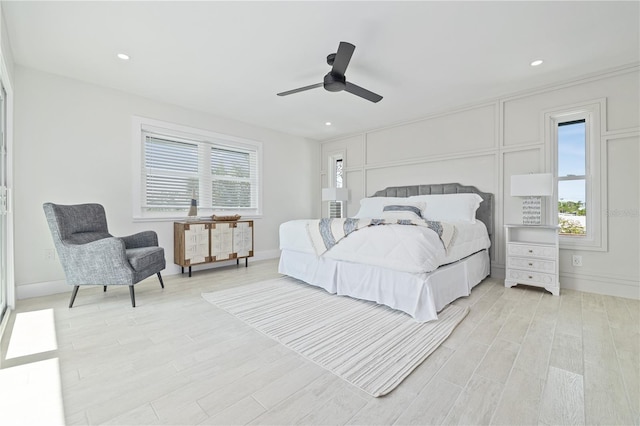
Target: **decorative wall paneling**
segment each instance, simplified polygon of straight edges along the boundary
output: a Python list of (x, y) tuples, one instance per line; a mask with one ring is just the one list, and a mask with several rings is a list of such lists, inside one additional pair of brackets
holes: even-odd
[[(510, 175), (515, 174), (550, 171), (547, 162), (549, 143), (545, 134), (544, 112), (568, 105), (604, 101), (606, 107), (601, 116), (601, 135), (604, 147), (600, 160), (606, 182), (603, 194), (608, 195), (603, 204), (607, 210), (604, 220), (609, 231), (608, 252), (560, 249), (560, 271), (562, 287), (635, 298), (640, 298), (640, 275), (637, 259), (639, 255), (638, 238), (627, 238), (640, 235), (638, 212), (640, 195), (638, 174), (640, 121), (640, 66), (632, 65), (570, 81), (510, 95), (498, 99), (392, 126), (322, 143), (322, 170), (326, 169), (328, 151), (346, 149), (347, 186), (352, 191), (346, 212), (350, 215), (357, 213), (360, 199), (385, 186), (452, 181), (476, 185), (480, 190), (495, 193), (496, 241), (492, 269), (494, 275), (501, 276), (504, 272), (505, 253), (503, 227), (504, 223), (519, 223), (521, 211), (520, 199), (510, 196)], [(573, 267), (570, 261), (573, 254), (583, 255), (583, 268)]]

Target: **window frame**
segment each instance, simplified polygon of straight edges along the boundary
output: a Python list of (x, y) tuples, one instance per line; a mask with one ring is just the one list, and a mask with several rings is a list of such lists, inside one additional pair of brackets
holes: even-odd
[[(329, 187), (336, 188), (346, 188), (346, 175), (345, 171), (346, 159), (346, 154), (345, 150), (336, 151), (329, 154), (329, 166), (328, 164)], [(335, 217), (331, 214), (338, 209), (340, 212), (340, 218), (346, 217), (346, 201), (329, 201), (327, 207), (327, 213), (329, 218)], [(337, 162), (341, 161), (342, 181), (342, 185), (338, 187), (337, 176)]]
[(606, 116), (606, 104), (605, 99), (593, 101), (568, 106), (548, 111), (544, 115), (546, 146), (548, 147), (547, 162), (547, 169), (553, 173), (555, 183), (551, 200), (547, 208), (547, 214), (551, 219), (551, 224), (558, 225), (558, 188), (559, 182), (574, 180), (582, 177), (558, 176), (558, 125), (562, 123), (585, 119), (585, 197), (586, 219), (586, 236), (560, 235), (560, 249), (607, 251), (607, 230), (606, 217), (602, 214), (603, 208), (603, 200), (606, 200), (606, 174), (604, 168), (606, 162), (605, 153), (603, 153), (602, 130), (605, 126), (603, 121)]
[(211, 147), (249, 152), (255, 152), (257, 173), (255, 189), (256, 204), (255, 208), (216, 208), (206, 207), (198, 201), (198, 216), (203, 217), (210, 216), (214, 213), (220, 213), (224, 215), (239, 214), (246, 218), (262, 218), (263, 179), (262, 164), (263, 155), (261, 142), (251, 140), (186, 126), (138, 116), (132, 116), (132, 127), (133, 153), (132, 157), (133, 183), (133, 221), (183, 220), (187, 215), (190, 206), (185, 205), (184, 210), (168, 212), (149, 211), (143, 205), (143, 196), (146, 190), (145, 185), (145, 172), (143, 164), (144, 149), (146, 137), (150, 135), (180, 142), (195, 143), (199, 145), (199, 189), (198, 200), (211, 201), (211, 194), (206, 195), (207, 191), (211, 189), (212, 173), (210, 162), (210, 156), (203, 155), (204, 151), (212, 151)]

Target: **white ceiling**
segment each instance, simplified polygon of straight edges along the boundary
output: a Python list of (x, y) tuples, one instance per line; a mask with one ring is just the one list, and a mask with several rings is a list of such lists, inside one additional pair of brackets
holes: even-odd
[[(150, 1), (140, 2), (44, 2), (2, 1), (15, 63), (161, 101), (309, 138), (323, 140), (398, 123), (472, 103), (640, 61), (640, 2), (585, 1), (553, 2), (396, 2), (179, 2)], [(285, 97), (275, 96), (279, 92), (320, 82), (329, 69), (325, 56), (336, 51), (339, 41), (355, 43), (356, 49), (346, 73), (347, 80), (385, 96), (377, 105), (345, 92), (331, 93), (321, 88)], [(132, 56), (127, 63), (115, 57), (121, 51)], [(531, 67), (528, 63), (539, 58), (545, 61), (540, 67)]]

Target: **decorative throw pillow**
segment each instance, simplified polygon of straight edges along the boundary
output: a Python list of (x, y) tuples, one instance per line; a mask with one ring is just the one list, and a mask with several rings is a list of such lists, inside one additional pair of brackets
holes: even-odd
[(382, 218), (386, 220), (423, 220), (422, 212), (425, 208), (425, 203), (407, 203), (403, 204), (392, 204), (384, 206), (383, 209)]

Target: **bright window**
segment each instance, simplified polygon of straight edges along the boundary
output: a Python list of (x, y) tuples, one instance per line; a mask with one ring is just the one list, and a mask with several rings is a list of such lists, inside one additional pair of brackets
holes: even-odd
[(559, 121), (557, 127), (558, 163), (558, 222), (560, 226), (560, 234), (568, 236), (587, 236), (587, 209), (586, 134), (586, 119), (571, 121)]
[(210, 216), (214, 213), (231, 214), (237, 213), (246, 217), (260, 215), (260, 177), (261, 147), (260, 143), (159, 122), (138, 118), (134, 122), (134, 131), (142, 142), (139, 148), (140, 180), (136, 192), (137, 206), (133, 214), (138, 217), (162, 217), (173, 218), (186, 216), (193, 197), (197, 200), (198, 216)]
[(597, 102), (577, 105), (560, 110), (545, 113), (545, 120), (547, 124), (550, 153), (551, 167), (556, 177), (556, 187), (554, 199), (549, 208), (549, 212), (560, 227), (560, 248), (570, 249), (606, 250), (606, 220), (603, 220), (602, 209), (603, 188), (606, 188), (606, 179), (601, 170), (601, 115), (605, 110), (606, 102), (602, 100)]
[[(330, 157), (331, 164), (330, 165), (332, 184), (336, 188), (343, 188), (344, 183), (343, 160), (343, 155), (340, 153)], [(329, 218), (340, 218), (344, 216), (345, 204), (343, 201), (331, 201), (328, 203), (329, 213)]]

